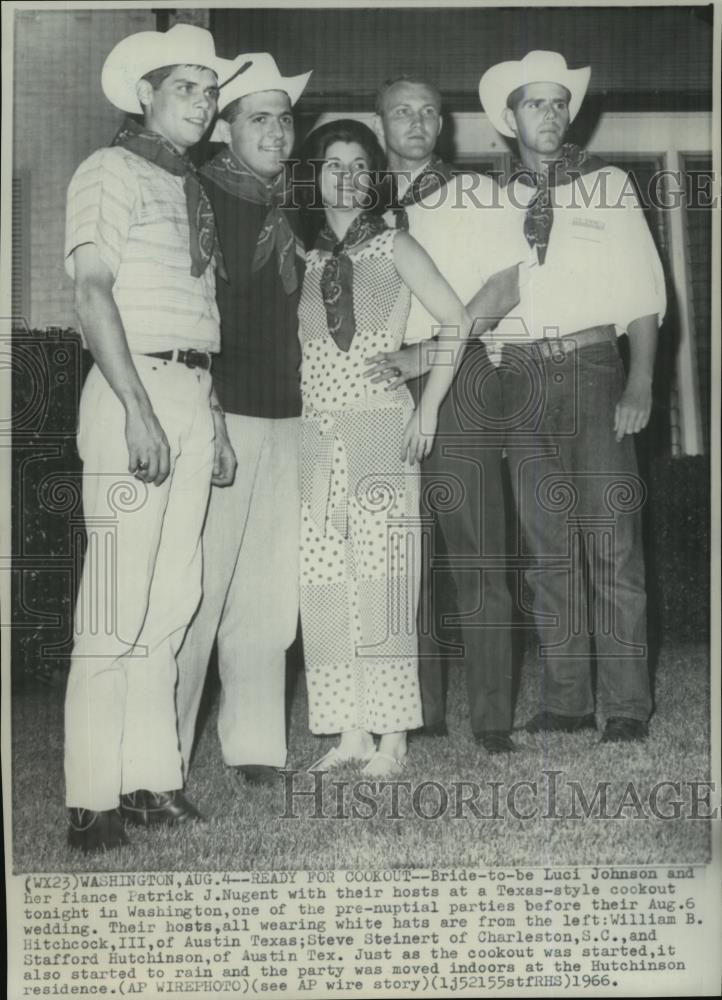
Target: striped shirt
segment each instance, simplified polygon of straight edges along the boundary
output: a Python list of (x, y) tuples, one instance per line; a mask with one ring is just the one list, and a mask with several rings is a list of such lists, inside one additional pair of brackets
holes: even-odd
[(217, 353), (220, 347), (219, 315), (216, 304), (214, 266), (211, 262), (200, 277), (191, 276), (190, 235), (183, 179), (118, 146), (97, 150), (80, 165), (69, 184), (67, 202), (65, 257), (66, 272), (74, 279), (74, 249), (83, 244), (93, 243), (114, 277), (113, 292), (131, 352), (139, 353), (191, 348)]

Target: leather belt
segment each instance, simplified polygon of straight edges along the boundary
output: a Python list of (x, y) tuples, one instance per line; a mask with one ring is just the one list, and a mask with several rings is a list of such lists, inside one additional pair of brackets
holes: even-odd
[(522, 348), (528, 351), (534, 350), (547, 360), (555, 359), (579, 349), (601, 342), (616, 342), (615, 326), (609, 325), (591, 327), (559, 338), (546, 338), (523, 342), (507, 342), (503, 348)]
[(171, 350), (160, 352), (153, 352), (147, 353), (143, 356), (169, 361), (175, 361), (184, 364), (189, 368), (200, 368), (205, 370), (209, 370), (211, 366), (211, 357), (210, 353), (191, 349), (186, 350)]

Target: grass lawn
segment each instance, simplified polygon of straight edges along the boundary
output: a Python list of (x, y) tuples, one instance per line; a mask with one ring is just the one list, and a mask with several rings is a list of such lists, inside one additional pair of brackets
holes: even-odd
[[(701, 645), (667, 645), (660, 653), (656, 681), (656, 709), (646, 744), (598, 745), (599, 734), (529, 736), (518, 732), (523, 753), (490, 758), (471, 739), (466, 712), (463, 677), (458, 669), (451, 670), (448, 713), (449, 738), (414, 739), (402, 781), (410, 783), (394, 811), (389, 789), (366, 790), (378, 806), (372, 818), (343, 818), (343, 792), (349, 814), (358, 772), (350, 766), (323, 779), (324, 818), (310, 796), (295, 802), (296, 818), (283, 818), (286, 805), (284, 788), (255, 788), (238, 781), (223, 767), (215, 729), (216, 704), (212, 704), (198, 743), (187, 794), (211, 822), (184, 830), (131, 831), (132, 845), (102, 857), (83, 858), (65, 847), (66, 816), (63, 804), (62, 732), (63, 690), (36, 688), (13, 696), (13, 810), (15, 872), (78, 871), (313, 869), (596, 864), (699, 864), (709, 859), (709, 823), (699, 819), (656, 819), (649, 810), (649, 791), (658, 783), (703, 781), (709, 779), (709, 714), (708, 651)], [(291, 712), (288, 769), (297, 769), (295, 789), (313, 790), (313, 778), (302, 772), (334, 741), (317, 739), (308, 733), (304, 679), (300, 675)], [(548, 818), (548, 811), (564, 816), (572, 806), (567, 782), (579, 782), (589, 802), (598, 782), (607, 782), (607, 810), (596, 808), (586, 819), (577, 799), (578, 818)], [(535, 669), (527, 655), (516, 711), (517, 726), (537, 710)], [(453, 785), (463, 781), (479, 784), (478, 817), (471, 807), (455, 804)], [(659, 794), (658, 811), (672, 814), (674, 799), (690, 802), (688, 785)], [(521, 786), (512, 802), (521, 818), (506, 807), (510, 785), (537, 781), (538, 795)], [(557, 780), (557, 806), (549, 811), (545, 788)], [(413, 809), (411, 793), (422, 781), (439, 783), (427, 787)], [(438, 819), (423, 818), (440, 811), (444, 793), (450, 796), (449, 806)], [(645, 812), (643, 818), (627, 785), (632, 781)], [(494, 810), (492, 782), (498, 787), (499, 807)], [(332, 784), (347, 779), (346, 788)], [(357, 807), (366, 816), (371, 807)]]

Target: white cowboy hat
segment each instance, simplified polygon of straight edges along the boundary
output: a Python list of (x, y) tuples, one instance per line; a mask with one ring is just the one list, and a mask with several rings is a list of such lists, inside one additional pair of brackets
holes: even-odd
[(582, 104), (591, 77), (591, 66), (570, 71), (562, 54), (551, 51), (535, 50), (528, 53), (522, 60), (501, 62), (488, 69), (480, 79), (479, 94), (482, 106), (490, 121), (499, 132), (508, 137), (514, 137), (514, 133), (506, 123), (504, 115), (509, 95), (519, 87), (533, 83), (557, 83), (566, 88), (571, 95), (569, 107), (570, 121), (574, 120)]
[[(245, 72), (229, 79), (221, 86), (218, 104), (219, 113), (234, 101), (250, 94), (266, 91), (283, 91), (288, 95), (291, 105), (295, 105), (304, 90), (313, 71), (287, 78), (281, 76), (274, 58), (269, 53), (250, 53), (237, 56), (235, 61), (241, 68), (247, 61), (251, 65)], [(210, 136), (210, 142), (224, 142), (219, 133), (219, 122), (217, 122)]]
[(221, 86), (218, 107), (219, 112), (235, 100), (252, 93), (275, 90), (286, 92), (292, 105), (296, 103), (306, 86), (313, 71), (287, 78), (281, 76), (273, 56), (267, 53), (250, 53), (237, 56), (236, 62), (240, 65), (248, 60), (253, 64), (246, 72)]
[(215, 72), (220, 85), (237, 71), (240, 57), (233, 60), (222, 59), (216, 55), (213, 36), (205, 29), (180, 22), (165, 32), (145, 31), (132, 34), (118, 42), (106, 59), (101, 73), (101, 86), (106, 97), (114, 106), (128, 113), (141, 114), (143, 110), (137, 96), (136, 89), (139, 80), (152, 70), (171, 65), (195, 65), (204, 66)]

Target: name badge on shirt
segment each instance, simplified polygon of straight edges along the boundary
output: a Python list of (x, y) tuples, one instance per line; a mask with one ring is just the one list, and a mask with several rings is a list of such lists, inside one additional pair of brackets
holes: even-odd
[(596, 218), (577, 216), (572, 219), (572, 226), (589, 230), (594, 230), (603, 232), (606, 228), (606, 223)]

